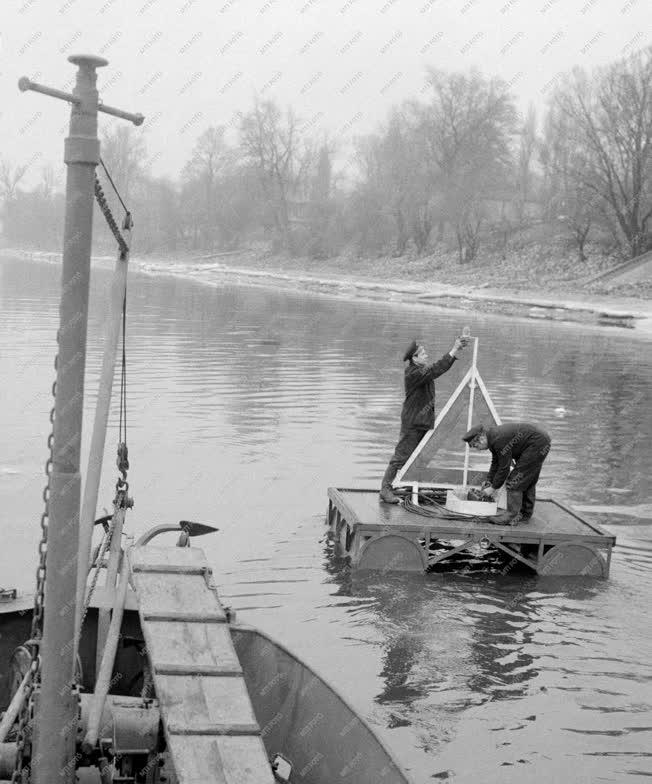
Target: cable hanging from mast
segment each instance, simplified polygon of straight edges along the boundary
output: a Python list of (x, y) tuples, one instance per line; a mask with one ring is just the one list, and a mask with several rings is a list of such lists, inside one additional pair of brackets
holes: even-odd
[[(119, 430), (116, 462), (119, 472), (115, 487), (115, 494), (113, 502), (114, 513), (94, 523), (102, 522), (104, 526), (104, 537), (91, 561), (89, 573), (95, 570), (87, 591), (81, 616), (80, 629), (83, 628), (91, 598), (96, 587), (100, 571), (110, 565), (105, 562), (104, 557), (111, 547), (117, 531), (119, 538), (123, 523), (118, 523), (118, 512), (123, 513), (133, 506), (133, 499), (129, 497), (128, 491), (127, 472), (129, 468), (127, 441), (126, 372), (126, 313), (127, 295), (126, 281), (121, 305), (122, 337), (121, 376), (119, 400)], [(100, 159), (102, 167), (125, 213), (121, 231), (113, 214), (96, 172), (95, 175), (95, 197), (109, 227), (119, 247), (120, 261), (126, 262), (128, 258), (130, 236), (125, 237), (122, 232), (130, 232), (133, 226), (131, 214), (119, 192), (104, 162)]]
[[(127, 472), (129, 468), (127, 440), (127, 408), (126, 385), (126, 307), (127, 295), (125, 286), (125, 293), (122, 305), (122, 349), (119, 406), (119, 430), (117, 454), (117, 464), (120, 474), (116, 484), (116, 497), (114, 503), (117, 508), (122, 507), (129, 508), (133, 503), (128, 494)], [(129, 251), (128, 242), (119, 228), (106, 198), (96, 173), (95, 178), (95, 195), (101, 210), (118, 244), (122, 260), (125, 260)], [(123, 231), (131, 231), (133, 224), (131, 214), (112, 178), (103, 160), (99, 160), (108, 180), (125, 212), (122, 227)]]

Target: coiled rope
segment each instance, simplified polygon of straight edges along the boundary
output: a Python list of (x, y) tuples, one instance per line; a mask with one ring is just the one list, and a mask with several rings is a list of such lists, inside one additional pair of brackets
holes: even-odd
[(424, 517), (433, 518), (441, 520), (467, 522), (486, 523), (487, 518), (482, 516), (453, 511), (448, 509), (442, 504), (436, 501), (432, 496), (419, 493), (420, 504), (415, 504), (408, 495), (404, 501), (404, 507), (407, 511)]

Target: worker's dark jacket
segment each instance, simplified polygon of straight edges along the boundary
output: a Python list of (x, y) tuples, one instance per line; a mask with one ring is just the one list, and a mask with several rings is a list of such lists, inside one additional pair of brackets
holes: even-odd
[(413, 427), (429, 429), (433, 427), (434, 421), (435, 395), (434, 379), (446, 372), (456, 359), (448, 353), (438, 361), (426, 366), (419, 366), (410, 362), (405, 370), (405, 399), (402, 410), (401, 419), (402, 430)]
[(551, 441), (549, 435), (544, 431), (529, 423), (509, 423), (489, 428), (487, 432), (488, 446), (492, 454), (492, 461), (486, 480), (496, 489), (501, 487), (509, 474), (512, 460), (524, 464), (522, 468), (530, 474), (530, 468), (538, 478), (538, 470), (548, 454)]

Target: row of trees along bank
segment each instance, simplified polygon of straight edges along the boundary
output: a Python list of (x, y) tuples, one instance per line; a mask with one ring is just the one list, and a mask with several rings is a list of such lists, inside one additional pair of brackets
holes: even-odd
[[(442, 242), (456, 248), (461, 262), (473, 261), (482, 242), (506, 242), (513, 233), (539, 221), (555, 225), (575, 246), (582, 261), (588, 237), (598, 237), (630, 258), (652, 247), (649, 224), (652, 213), (652, 46), (590, 74), (578, 68), (553, 83), (541, 122), (532, 108), (520, 118), (507, 84), (476, 72), (450, 73), (429, 69), (421, 100), (408, 100), (393, 109), (377, 132), (351, 140), (328, 138), (270, 100), (257, 100), (251, 110), (241, 115), (235, 144), (228, 144), (225, 128), (215, 124), (202, 132), (177, 182), (152, 176), (142, 132), (119, 125), (104, 136), (101, 155), (136, 219), (138, 252), (234, 250), (257, 241), (269, 241), (274, 251), (324, 258), (352, 247), (362, 254), (391, 253), (399, 257), (409, 250), (426, 255)], [(0, 191), (5, 242), (55, 248), (61, 240), (63, 197), (50, 167), (44, 169), (41, 184), (30, 191), (20, 188), (26, 169), (3, 161), (0, 166)], [(97, 221), (99, 246), (114, 247), (101, 219)]]

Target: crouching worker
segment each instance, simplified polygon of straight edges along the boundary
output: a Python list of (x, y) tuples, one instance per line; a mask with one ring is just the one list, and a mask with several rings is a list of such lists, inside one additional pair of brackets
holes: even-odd
[(432, 364), (428, 364), (428, 355), (423, 345), (413, 341), (404, 354), (403, 361), (407, 363), (404, 373), (405, 399), (402, 410), (399, 440), (382, 480), (380, 500), (386, 503), (396, 504), (401, 499), (393, 493), (392, 484), (395, 476), (407, 461), (425, 434), (433, 427), (435, 418), (435, 391), (434, 380), (450, 369), (459, 353), (468, 343), (471, 338), (457, 337), (452, 349), (440, 359)]
[[(480, 450), (489, 449), (492, 454), (492, 462), (481, 492), (485, 497), (493, 499), (500, 488), (505, 484), (507, 495), (507, 508), (505, 512), (494, 517), (491, 522), (504, 525), (515, 525), (528, 522), (533, 514), (536, 497), (536, 486), (542, 466), (550, 449), (551, 439), (547, 433), (534, 425), (527, 423), (510, 423), (487, 428), (480, 424), (472, 428), (462, 438), (471, 448)], [(511, 466), (512, 460), (516, 462), (512, 470)]]

